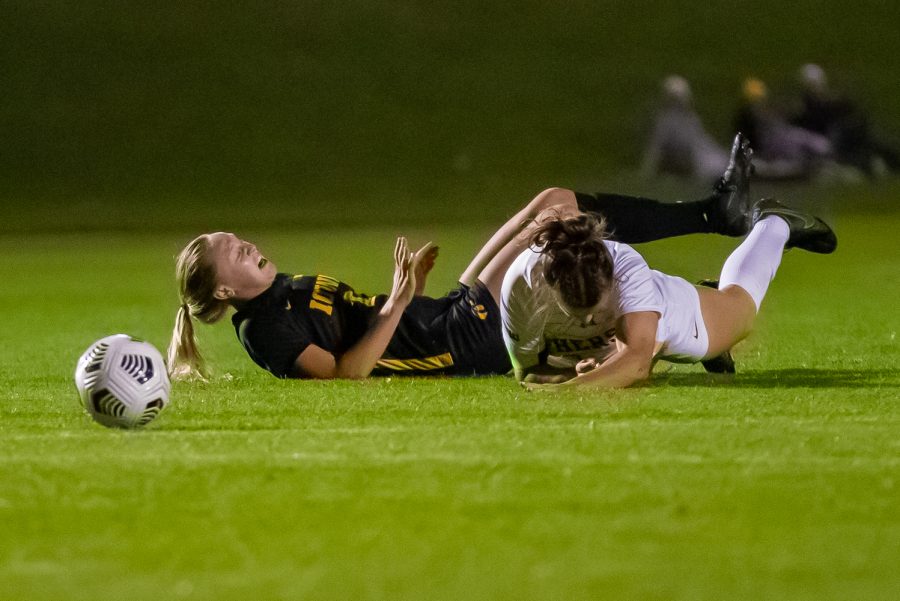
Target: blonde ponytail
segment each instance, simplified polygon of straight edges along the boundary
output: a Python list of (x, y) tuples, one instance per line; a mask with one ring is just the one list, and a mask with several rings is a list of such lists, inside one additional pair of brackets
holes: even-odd
[(181, 303), (176, 315), (175, 325), (167, 353), (169, 375), (174, 380), (208, 379), (209, 372), (197, 345), (192, 318), (196, 318), (206, 323), (214, 323), (224, 316), (228, 307), (228, 302), (215, 297), (216, 281), (215, 269), (207, 257), (210, 246), (208, 235), (202, 235), (190, 242), (176, 258), (176, 279), (178, 283)]
[(183, 304), (177, 311), (175, 325), (168, 349), (168, 369), (170, 377), (175, 380), (191, 380), (195, 379), (206, 380), (208, 376), (204, 360), (197, 346), (190, 309), (187, 304)]

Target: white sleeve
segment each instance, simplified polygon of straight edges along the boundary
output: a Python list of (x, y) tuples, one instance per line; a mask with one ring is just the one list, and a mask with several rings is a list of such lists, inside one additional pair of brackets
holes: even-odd
[(616, 242), (611, 250), (614, 254), (614, 276), (617, 284), (618, 294), (618, 309), (619, 315), (645, 311), (656, 312), (662, 315), (664, 306), (663, 298), (654, 280), (653, 272), (640, 254), (629, 246)]
[(544, 324), (531, 286), (524, 272), (526, 262), (521, 254), (507, 272), (504, 278), (501, 293), (501, 304), (502, 336), (513, 366), (517, 370), (527, 369), (539, 363), (539, 353), (544, 349), (544, 339), (543, 334)]

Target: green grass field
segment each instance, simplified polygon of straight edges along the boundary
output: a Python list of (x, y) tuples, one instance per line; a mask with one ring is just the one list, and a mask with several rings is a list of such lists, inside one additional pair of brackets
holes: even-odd
[[(900, 593), (900, 352), (898, 344), (897, 212), (878, 215), (841, 213), (834, 219), (841, 243), (833, 257), (789, 252), (765, 302), (757, 332), (736, 350), (739, 374), (733, 381), (710, 380), (697, 365), (658, 370), (652, 385), (629, 391), (552, 395), (523, 392), (511, 379), (402, 379), (326, 383), (278, 381), (245, 358), (228, 325), (201, 329), (201, 342), (217, 372), (211, 383), (175, 384), (170, 407), (144, 432), (111, 431), (96, 425), (81, 411), (71, 379), (76, 358), (91, 341), (124, 331), (165, 347), (176, 307), (171, 258), (192, 234), (10, 234), (0, 237), (0, 312), (5, 316), (0, 360), (0, 598), (5, 599), (556, 599), (896, 599)], [(393, 237), (398, 233), (440, 244), (443, 252), (428, 291), (437, 295), (448, 289), (491, 227), (435, 226), (420, 230), (368, 229), (238, 232), (258, 242), (283, 270), (327, 272), (371, 293), (388, 287)], [(692, 278), (715, 275), (733, 240), (697, 235), (641, 247), (652, 266)]]
[[(868, 107), (877, 131), (896, 140), (900, 102), (897, 92), (897, 2), (824, 0), (680, 3), (523, 0), (515, 3), (406, 1), (214, 3), (33, 2), (0, 2), (2, 92), (0, 99), (0, 426), (0, 600), (387, 599), (893, 600), (900, 598), (900, 382), (897, 178), (860, 186), (753, 188), (804, 202), (833, 219), (842, 243), (830, 258), (790, 252), (766, 300), (757, 332), (737, 349), (739, 375), (732, 381), (710, 380), (698, 366), (658, 370), (652, 385), (627, 391), (553, 396), (525, 393), (508, 378), (284, 383), (264, 374), (247, 359), (227, 324), (201, 330), (201, 341), (217, 371), (212, 382), (175, 385), (170, 407), (144, 432), (106, 431), (81, 411), (72, 380), (76, 359), (92, 341), (122, 331), (166, 347), (176, 306), (171, 258), (199, 231), (228, 228), (256, 241), (285, 270), (326, 272), (370, 293), (389, 287), (394, 235), (436, 241), (443, 250), (428, 291), (444, 293), (495, 225), (530, 195), (548, 185), (613, 190), (685, 200), (707, 192), (707, 183), (639, 182), (634, 178), (661, 76), (680, 72), (693, 84), (699, 110), (716, 140), (728, 144), (742, 78), (753, 74), (770, 83), (777, 103), (790, 104), (800, 64), (822, 63), (836, 85)], [(716, 275), (734, 241), (708, 236), (665, 241), (640, 248), (654, 267), (694, 279)]]

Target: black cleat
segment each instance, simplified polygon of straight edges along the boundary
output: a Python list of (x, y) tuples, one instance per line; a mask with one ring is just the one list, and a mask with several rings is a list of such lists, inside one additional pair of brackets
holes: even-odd
[(791, 208), (772, 198), (767, 198), (757, 202), (753, 210), (753, 224), (769, 216), (778, 216), (787, 222), (790, 228), (790, 235), (785, 249), (796, 247), (812, 252), (823, 254), (830, 254), (836, 249), (837, 241), (835, 233), (824, 221), (817, 217)]
[(724, 352), (720, 355), (707, 360), (701, 361), (701, 363), (707, 373), (718, 374), (735, 374), (736, 372), (735, 364), (732, 356), (730, 350)]
[[(736, 370), (733, 358), (729, 350), (717, 356), (700, 362), (708, 373), (719, 374), (735, 374)], [(718, 289), (719, 281), (711, 279), (705, 279), (697, 282), (697, 285)]]
[(715, 192), (711, 208), (706, 215), (713, 232), (730, 236), (743, 236), (750, 230), (751, 206), (749, 198), (749, 182), (752, 171), (752, 150), (747, 139), (739, 132), (734, 139), (728, 166), (714, 188)]

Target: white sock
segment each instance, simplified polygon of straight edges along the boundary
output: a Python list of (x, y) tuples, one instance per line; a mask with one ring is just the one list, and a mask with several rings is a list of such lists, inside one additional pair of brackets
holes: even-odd
[(735, 249), (724, 263), (720, 277), (719, 288), (723, 289), (730, 285), (736, 285), (748, 292), (754, 301), (758, 312), (768, 287), (780, 264), (784, 249), (790, 234), (790, 229), (785, 219), (771, 215), (756, 223), (744, 241)]

